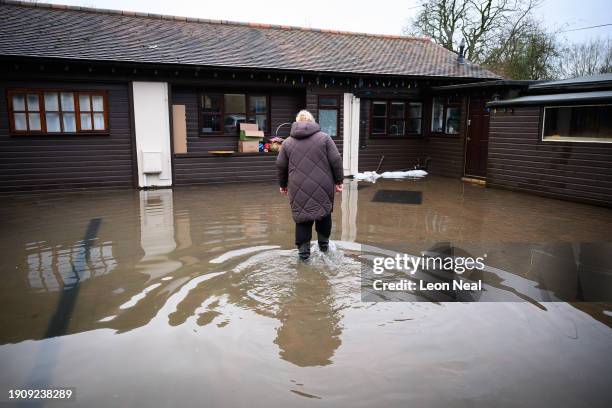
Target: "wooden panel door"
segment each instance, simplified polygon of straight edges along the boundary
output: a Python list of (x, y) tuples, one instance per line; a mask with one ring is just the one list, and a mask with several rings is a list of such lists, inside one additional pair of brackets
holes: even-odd
[(485, 178), (486, 174), (488, 149), (489, 112), (485, 105), (487, 100), (481, 97), (470, 97), (466, 143), (465, 176)]

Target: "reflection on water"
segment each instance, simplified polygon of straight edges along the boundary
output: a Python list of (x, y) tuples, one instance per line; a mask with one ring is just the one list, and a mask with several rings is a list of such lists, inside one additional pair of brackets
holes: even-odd
[[(585, 274), (610, 267), (610, 257), (601, 256), (601, 248), (579, 242), (608, 242), (612, 224), (612, 214), (606, 209), (463, 185), (455, 180), (432, 178), (419, 181), (386, 181), (361, 189), (356, 181), (347, 181), (333, 217), (332, 252), (322, 255), (315, 248), (310, 265), (299, 262), (293, 244), (293, 226), (286, 201), (271, 183), (154, 190), (6, 198), (0, 208), (1, 237), (0, 342), (1, 385), (19, 386), (35, 384), (77, 387), (78, 405), (107, 407), (110, 392), (120, 405), (169, 405), (171, 400), (186, 405), (306, 405), (319, 400), (334, 405), (442, 405), (462, 401), (467, 405), (491, 406), (499, 398), (522, 405), (558, 402), (589, 406), (607, 406), (611, 399), (607, 384), (612, 376), (612, 318), (609, 305), (590, 303), (500, 303), (496, 304), (374, 303), (361, 302), (360, 273), (368, 242), (407, 253), (418, 253), (446, 241), (470, 253), (489, 244), (491, 290), (528, 295), (545, 289), (562, 298), (561, 290), (555, 288), (568, 270)], [(379, 188), (423, 191), (422, 205), (375, 203), (370, 200)], [(564, 289), (581, 287), (602, 292), (608, 289), (606, 280), (589, 279), (589, 287), (573, 282), (558, 287)], [(70, 294), (71, 312), (58, 312)], [(49, 332), (51, 321), (63, 330)], [(98, 228), (91, 228), (91, 220), (100, 220)]]
[(89, 249), (89, 258), (87, 262), (81, 257), (86, 243), (77, 241), (68, 248), (64, 248), (60, 245), (52, 247), (46, 242), (34, 242), (27, 245), (25, 249), (27, 258), (29, 284), (32, 289), (46, 291), (56, 291), (68, 287), (72, 287), (77, 281), (84, 281), (92, 277), (96, 277), (108, 274), (116, 267), (117, 263), (113, 255), (111, 243), (106, 242), (92, 245)]
[(160, 278), (177, 270), (182, 266), (182, 262), (169, 259), (168, 254), (174, 251), (177, 246), (174, 239), (175, 233), (174, 225), (175, 221), (173, 206), (173, 191), (168, 189), (143, 191), (140, 192), (140, 224), (141, 246), (145, 254), (135, 269), (140, 272), (148, 275), (151, 280)]
[(283, 304), (278, 316), (280, 323), (275, 341), (280, 350), (280, 357), (300, 367), (313, 366), (322, 366), (330, 364), (335, 351), (340, 346), (342, 330), (340, 323), (341, 318), (339, 310), (335, 303), (331, 285), (322, 271), (315, 271), (302, 270)]

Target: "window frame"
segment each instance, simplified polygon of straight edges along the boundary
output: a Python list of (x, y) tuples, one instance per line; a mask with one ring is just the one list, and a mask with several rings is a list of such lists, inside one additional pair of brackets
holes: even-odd
[(587, 143), (604, 144), (608, 144), (612, 143), (612, 135), (609, 139), (611, 140), (597, 140), (589, 139), (585, 140), (567, 139), (546, 139), (544, 135), (545, 130), (546, 116), (546, 109), (553, 108), (564, 108), (585, 107), (608, 106), (612, 106), (612, 103), (601, 103), (597, 104), (567, 105), (557, 105), (543, 106), (541, 109), (542, 114), (541, 115), (540, 137), (539, 141), (543, 143)]
[[(438, 135), (459, 136), (461, 135), (461, 126), (462, 128), (461, 118), (464, 109), (463, 104), (463, 96), (457, 97), (460, 98), (458, 102), (449, 102), (449, 98), (452, 96), (433, 96), (431, 100), (431, 117), (429, 129), (430, 133)], [(459, 130), (455, 133), (448, 133), (447, 124), (447, 112), (448, 108), (459, 108), (460, 112), (459, 119)], [(433, 116), (434, 108), (434, 101), (437, 99), (443, 99), (442, 108), (442, 117), (443, 131), (434, 131), (433, 128), (434, 114)]]
[[(225, 107), (225, 94), (237, 95), (245, 95), (245, 117), (248, 124), (251, 117), (254, 121), (257, 115), (254, 111), (250, 111), (250, 97), (266, 97), (266, 114), (267, 129), (262, 129), (265, 135), (271, 135), (271, 95), (264, 92), (245, 92), (233, 90), (215, 90), (210, 91), (202, 90), (198, 92), (198, 137), (204, 137), (213, 136), (236, 137), (239, 133), (227, 132), (224, 129), (224, 122), (226, 114)], [(219, 113), (204, 113), (202, 103), (204, 95), (213, 95), (220, 96), (220, 108)], [(202, 132), (204, 115), (213, 116), (220, 116), (220, 122), (222, 130), (209, 132)], [(236, 114), (234, 111), (228, 114)]]
[[(407, 135), (411, 135), (422, 136), (424, 132), (423, 133), (424, 111), (424, 103), (421, 101), (407, 101), (406, 106), (406, 122), (405, 126), (406, 131), (405, 131)], [(420, 121), (419, 132), (408, 131), (408, 122), (412, 119), (419, 119)], [(413, 118), (410, 114), (410, 107), (415, 104), (420, 104), (420, 116), (417, 118)]]
[[(404, 138), (414, 136), (423, 136), (424, 101), (407, 99), (370, 99), (369, 120), (368, 136), (371, 138)], [(385, 133), (373, 133), (374, 105), (383, 101), (386, 105), (385, 126)], [(421, 119), (420, 131), (418, 132), (409, 131), (408, 126), (409, 120), (414, 118), (410, 117), (410, 108), (411, 104), (420, 104), (421, 110), (421, 116), (413, 119)], [(400, 135), (389, 134), (390, 125), (390, 121), (395, 119), (403, 119), (404, 123), (404, 133)], [(391, 105), (394, 103), (402, 103), (404, 106), (404, 113), (403, 117), (391, 115)], [(376, 118), (383, 118), (383, 116), (376, 116)]]
[[(334, 138), (339, 136), (340, 132), (340, 95), (322, 94), (317, 96), (317, 118), (320, 122), (320, 110), (336, 110), (336, 135), (334, 136), (330, 135), (330, 137)], [(321, 101), (323, 99), (333, 99), (336, 101), (335, 104), (322, 104)]]
[[(245, 93), (246, 111), (246, 115), (245, 113), (247, 123), (256, 123), (256, 117), (265, 114), (266, 118), (266, 124), (267, 129), (259, 129), (264, 131), (264, 134), (271, 134), (271, 114), (270, 95), (263, 93)], [(264, 114), (258, 113), (250, 110), (250, 99), (255, 97), (264, 97), (266, 102), (266, 110)], [(248, 122), (252, 119), (255, 122)]]
[[(216, 135), (220, 135), (225, 134), (223, 130), (208, 132), (202, 132), (203, 127), (204, 119), (203, 121), (205, 115), (212, 116), (219, 116), (221, 129), (223, 129), (224, 107), (224, 93), (214, 92), (199, 92), (198, 104), (198, 134), (201, 136)], [(206, 94), (211, 95), (220, 96), (220, 107), (218, 113), (207, 113), (203, 112), (203, 99)]]
[[(7, 106), (7, 113), (9, 117), (9, 133), (13, 136), (80, 136), (85, 135), (89, 136), (104, 135), (110, 135), (110, 128), (108, 108), (109, 107), (108, 94), (107, 90), (77, 89), (55, 88), (11, 88), (6, 90)], [(27, 94), (34, 94), (38, 95), (41, 130), (17, 130), (15, 127), (14, 112), (18, 113), (22, 112), (26, 113), (26, 122), (29, 129), (27, 98)], [(60, 126), (62, 130), (59, 132), (51, 132), (47, 131), (45, 102), (44, 97), (44, 93), (57, 93), (58, 97), (58, 110), (57, 112), (60, 116)], [(64, 112), (61, 108), (61, 93), (72, 93), (74, 106), (75, 124), (76, 131), (72, 132), (63, 131), (63, 116)], [(94, 95), (102, 96), (103, 102), (104, 130), (93, 130), (93, 114), (100, 111), (93, 111), (92, 98), (90, 98)], [(25, 95), (25, 111), (15, 111), (13, 105), (13, 95), (20, 94)], [(92, 129), (82, 130), (80, 118), (82, 112), (91, 114), (92, 125)], [(89, 95), (91, 111), (80, 112), (79, 95)]]
[[(388, 100), (378, 100), (372, 99), (370, 105), (370, 120), (369, 122), (370, 126), (369, 133), (370, 137), (389, 137), (387, 132), (388, 128), (388, 116), (389, 118), (388, 111), (389, 107), (388, 106)], [(375, 118), (384, 118), (385, 127), (384, 132), (380, 133), (374, 133), (373, 128), (373, 123)], [(386, 103), (385, 104), (385, 116), (374, 116), (374, 106), (382, 102)]]

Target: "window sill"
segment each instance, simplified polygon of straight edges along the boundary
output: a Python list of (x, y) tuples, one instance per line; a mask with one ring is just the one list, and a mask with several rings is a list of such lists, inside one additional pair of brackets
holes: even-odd
[(233, 157), (242, 157), (265, 156), (269, 156), (276, 157), (278, 154), (278, 152), (260, 152), (242, 153), (237, 151), (230, 155), (225, 156), (221, 156), (209, 153), (175, 153), (173, 157), (180, 158), (209, 158), (213, 157), (221, 159), (225, 158), (226, 159)]
[(452, 133), (434, 132), (430, 132), (430, 136), (440, 137), (455, 138), (460, 137), (461, 133)]
[(594, 144), (608, 144), (612, 143), (612, 139), (605, 139), (603, 138), (599, 140), (598, 139), (590, 138), (566, 137), (562, 137), (558, 138), (547, 138), (541, 139), (541, 142), (546, 143), (568, 143), (572, 144), (576, 143), (585, 144), (583, 143)]
[(369, 134), (369, 139), (409, 139), (422, 138), (424, 134), (420, 133), (409, 133), (405, 135), (370, 135)]
[[(233, 137), (238, 138), (240, 134), (236, 133), (230, 133), (216, 132), (212, 132), (210, 133), (200, 133), (199, 132), (198, 137), (204, 138), (209, 137)], [(264, 132), (264, 138), (267, 137), (272, 137), (269, 132)]]
[(69, 137), (71, 138), (83, 136), (89, 137), (94, 136), (110, 136), (110, 131), (100, 131), (96, 132), (80, 132), (76, 133), (56, 132), (40, 132), (36, 133), (32, 132), (26, 133), (14, 132), (10, 132), (10, 136), (15, 137), (45, 137), (43, 138), (52, 137)]

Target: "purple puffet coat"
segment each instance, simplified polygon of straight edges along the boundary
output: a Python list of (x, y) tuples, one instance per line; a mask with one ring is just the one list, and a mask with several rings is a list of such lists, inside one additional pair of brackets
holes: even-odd
[(297, 223), (318, 220), (330, 214), (333, 210), (335, 185), (343, 182), (343, 165), (341, 156), (333, 140), (326, 133), (321, 132), (319, 124), (311, 122), (295, 122), (292, 126), (290, 136), (283, 144), (276, 161), (277, 172), (280, 187), (288, 188), (293, 219)]

